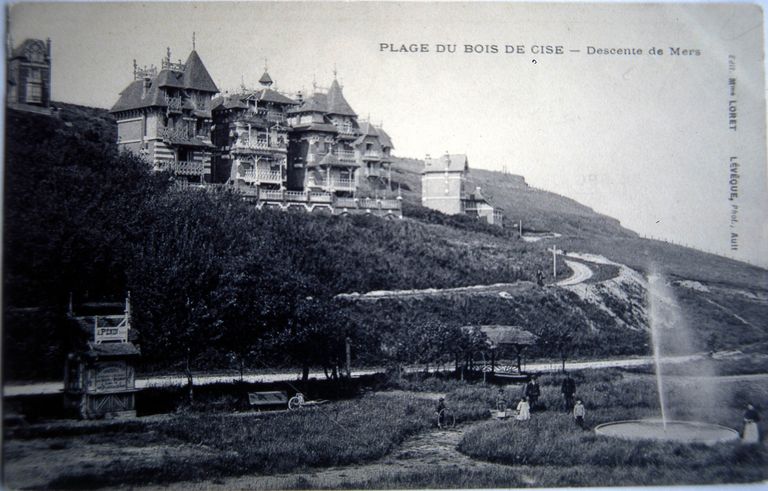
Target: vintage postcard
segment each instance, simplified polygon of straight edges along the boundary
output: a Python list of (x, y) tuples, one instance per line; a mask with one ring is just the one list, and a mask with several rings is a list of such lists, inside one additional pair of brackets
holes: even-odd
[(22, 2), (7, 5), (3, 179), (3, 486), (10, 488), (330, 489), (519, 488), (764, 484), (768, 478), (768, 188), (763, 11), (759, 5), (463, 2), (252, 2)]

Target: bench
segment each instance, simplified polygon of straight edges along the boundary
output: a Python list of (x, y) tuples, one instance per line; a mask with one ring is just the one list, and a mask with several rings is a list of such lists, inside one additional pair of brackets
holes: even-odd
[(287, 392), (283, 391), (264, 391), (258, 392), (248, 393), (248, 402), (251, 407), (253, 407), (283, 405), (287, 406), (289, 400)]

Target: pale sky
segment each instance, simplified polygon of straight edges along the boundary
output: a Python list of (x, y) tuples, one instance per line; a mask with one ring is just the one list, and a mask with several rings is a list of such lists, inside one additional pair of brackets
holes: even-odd
[[(192, 32), (196, 33), (196, 48), (220, 90), (256, 84), (266, 61), (280, 91), (311, 90), (314, 76), (321, 87), (330, 85), (335, 65), (347, 99), (361, 117), (383, 122), (400, 156), (415, 157), (446, 152), (468, 154), (470, 166), (522, 174), (531, 185), (566, 195), (613, 217), (642, 235), (660, 237), (768, 266), (768, 180), (766, 173), (762, 14), (757, 7), (742, 4), (694, 5), (447, 3), (177, 3), (21, 4), (10, 10), (10, 32), (16, 45), (28, 37), (53, 39), (53, 99), (108, 108), (132, 78), (132, 62), (159, 65), (168, 45), (174, 59), (185, 59), (192, 47)], [(728, 55), (736, 56), (737, 131), (728, 130)], [(428, 43), (429, 53), (381, 52), (380, 43)], [(741, 165), (738, 200), (729, 202), (729, 160), (736, 155)], [(588, 55), (588, 47), (643, 49), (643, 55)], [(465, 54), (463, 44), (496, 45), (501, 53)], [(531, 54), (533, 45), (563, 46), (564, 55)], [(701, 55), (671, 56), (669, 47), (698, 50)], [(435, 53), (437, 44), (456, 44), (456, 54)], [(526, 46), (525, 54), (504, 54), (506, 44)], [(736, 228), (729, 228), (733, 202), (739, 205)], [(739, 233), (739, 251), (730, 251), (731, 232)], [(663, 56), (647, 55), (649, 47), (663, 48)], [(508, 219), (520, 218), (510, 209)]]

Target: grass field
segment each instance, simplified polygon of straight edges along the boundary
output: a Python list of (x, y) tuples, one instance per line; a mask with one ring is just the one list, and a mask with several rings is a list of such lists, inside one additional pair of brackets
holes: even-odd
[[(433, 377), (414, 376), (392, 385), (398, 391), (378, 390), (363, 396), (296, 412), (250, 413), (184, 413), (122, 424), (90, 425), (74, 431), (39, 431), (20, 440), (6, 440), (6, 478), (10, 486), (23, 487), (16, 466), (29, 463), (34, 447), (48, 469), (59, 469), (42, 485), (38, 479), (31, 487), (74, 488), (113, 487), (119, 485), (168, 485), (184, 488), (189, 482), (205, 487), (213, 483), (225, 487), (258, 486), (260, 477), (286, 472), (280, 487), (307, 489), (329, 487), (328, 481), (317, 478), (318, 469), (341, 468), (332, 488), (437, 488), (712, 484), (762, 481), (768, 478), (768, 454), (764, 445), (725, 444), (716, 446), (614, 440), (578, 428), (561, 407), (558, 374), (540, 376), (542, 410), (533, 412), (530, 422), (487, 420), (500, 387)], [(610, 370), (576, 372), (577, 395), (585, 401), (589, 427), (605, 422), (658, 416), (658, 404), (652, 375)], [(454, 448), (439, 465), (432, 458), (416, 460), (414, 465), (380, 467), (376, 464), (414, 439), (429, 443), (430, 435), (438, 435), (434, 422), (435, 397), (445, 393), (447, 405), (459, 419)], [(744, 402), (751, 401), (761, 410), (768, 407), (768, 387), (763, 379), (750, 379), (719, 384), (714, 394), (722, 403), (707, 421), (739, 428)], [(522, 385), (503, 386), (503, 394), (511, 407), (521, 395)], [(80, 452), (90, 452), (97, 456), (73, 465), (57, 458), (71, 458)], [(689, 402), (671, 401), (684, 416)], [(345, 469), (363, 469), (346, 479)]]

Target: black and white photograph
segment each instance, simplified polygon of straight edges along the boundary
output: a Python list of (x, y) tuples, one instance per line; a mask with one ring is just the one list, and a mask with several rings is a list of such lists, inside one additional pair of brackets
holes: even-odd
[(768, 481), (768, 176), (763, 6), (749, 3), (582, 3), (322, 1), (22, 2), (5, 4), (6, 77), (3, 151), (2, 260), (2, 489), (167, 489), (172, 490), (623, 488), (706, 486), (764, 489)]

